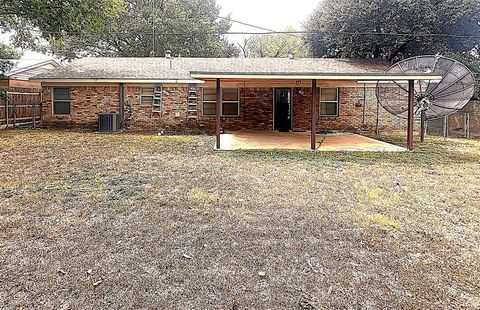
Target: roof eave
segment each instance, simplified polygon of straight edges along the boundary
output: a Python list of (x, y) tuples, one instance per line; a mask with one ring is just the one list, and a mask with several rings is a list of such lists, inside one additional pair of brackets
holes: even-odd
[(21, 73), (35, 68), (43, 66), (49, 64), (53, 65), (55, 67), (59, 67), (60, 65), (58, 62), (52, 59), (45, 61), (31, 65), (13, 70), (5, 74), (5, 75), (9, 77), (13, 75)]
[(397, 74), (375, 73), (287, 73), (257, 73), (213, 72), (191, 72), (191, 77), (198, 79), (266, 79), (289, 80), (363, 80), (376, 81), (383, 80), (387, 81), (394, 80), (441, 80), (443, 76), (432, 74)]
[(201, 80), (195, 79), (93, 79), (85, 78), (81, 79), (67, 78), (43, 78), (34, 78), (29, 80), (32, 81), (53, 83), (131, 83), (131, 84), (135, 83), (144, 84), (158, 83), (181, 84), (202, 84), (206, 82)]

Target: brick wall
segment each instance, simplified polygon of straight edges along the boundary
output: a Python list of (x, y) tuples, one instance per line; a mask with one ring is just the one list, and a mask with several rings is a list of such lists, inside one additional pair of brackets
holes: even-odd
[[(364, 89), (361, 87), (343, 87), (339, 89), (339, 115), (335, 117), (329, 116), (319, 116), (317, 130), (327, 130), (364, 131), (374, 131), (376, 126), (377, 112), (377, 101), (374, 87), (367, 87), (365, 93), (365, 101), (364, 98)], [(306, 130), (310, 130), (312, 93), (310, 88), (293, 88), (293, 128)], [(386, 131), (406, 129), (406, 121), (390, 114), (380, 106), (379, 113), (379, 129)]]
[[(187, 119), (187, 108), (188, 85), (163, 86), (163, 114), (153, 112), (151, 105), (142, 105), (140, 99), (141, 87), (135, 86), (125, 86), (125, 114), (128, 119), (124, 125), (127, 130), (157, 131), (162, 130), (170, 132), (213, 132), (215, 125), (215, 117), (202, 115), (201, 87), (197, 89), (198, 96), (197, 109), (198, 119)], [(115, 86), (76, 86), (71, 88), (71, 116), (58, 116), (52, 115), (51, 96), (51, 88), (44, 88), (43, 125), (48, 126), (76, 127), (96, 129), (98, 125), (98, 113), (107, 112), (119, 112), (119, 88)], [(371, 131), (375, 129), (377, 105), (374, 86), (366, 89), (366, 99), (364, 103), (364, 89), (360, 87), (342, 87), (339, 92), (339, 117), (319, 117), (318, 130), (326, 130)], [(273, 103), (274, 89), (269, 87), (263, 88), (240, 88), (240, 115), (236, 117), (222, 117), (222, 127), (227, 131), (246, 129), (273, 130)], [(292, 88), (293, 107), (292, 112), (292, 127), (305, 130), (310, 130), (310, 107), (312, 95), (310, 88), (297, 88)], [(405, 130), (406, 121), (391, 115), (381, 107), (379, 113), (379, 129), (384, 130)]]
[[(222, 117), (222, 128), (227, 131), (232, 131), (246, 129), (272, 130), (273, 126), (273, 88), (241, 88), (239, 93), (240, 115), (235, 117)], [(199, 128), (205, 128), (206, 131), (210, 132), (214, 132), (215, 126), (215, 116), (203, 116), (201, 112), (202, 110), (202, 105), (201, 96), (202, 92), (199, 88), (197, 107), (199, 118), (195, 125)]]
[(292, 97), (293, 101), (292, 118), (292, 128), (295, 129), (310, 130), (311, 126), (311, 109), (312, 93), (310, 88), (293, 88), (293, 92)]
[(163, 87), (162, 91), (163, 107), (163, 113), (153, 112), (151, 105), (142, 105), (140, 97), (141, 91), (141, 87), (125, 87), (125, 112), (127, 119), (124, 127), (128, 130), (137, 130), (150, 131), (154, 130), (179, 131), (179, 132), (187, 130), (187, 104), (188, 86), (185, 85), (176, 87)]
[[(335, 118), (327, 117), (320, 117), (319, 124), (320, 129), (350, 130), (357, 131), (374, 131), (376, 126), (377, 112), (377, 100), (374, 87), (369, 87), (365, 89), (365, 97), (363, 87), (346, 87), (340, 88), (339, 97), (339, 116)], [(407, 121), (391, 114), (381, 106), (378, 112), (379, 122), (379, 129), (388, 131), (391, 130), (401, 130), (406, 129)]]
[(51, 127), (84, 128), (94, 130), (98, 128), (98, 114), (108, 112), (119, 112), (119, 88), (114, 86), (75, 86), (70, 88), (70, 97), (71, 101), (70, 110), (70, 115), (54, 115), (52, 104), (52, 87), (44, 88), (44, 103), (42, 107), (42, 126)]

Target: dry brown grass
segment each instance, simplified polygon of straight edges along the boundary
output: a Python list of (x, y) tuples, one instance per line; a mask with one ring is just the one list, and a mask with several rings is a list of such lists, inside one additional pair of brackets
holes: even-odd
[[(62, 131), (0, 131), (0, 303), (5, 308), (153, 308), (262, 308), (476, 308), (480, 307), (480, 180), (480, 141), (431, 138), (413, 153), (371, 154), (364, 153), (256, 152), (213, 152), (213, 138), (200, 136), (165, 137), (134, 135), (103, 135)], [(399, 137), (383, 137), (399, 143)]]

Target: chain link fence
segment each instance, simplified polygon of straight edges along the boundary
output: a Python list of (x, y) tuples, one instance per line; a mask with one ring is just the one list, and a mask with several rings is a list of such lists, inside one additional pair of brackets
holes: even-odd
[(462, 110), (449, 116), (433, 120), (428, 121), (427, 128), (427, 134), (431, 135), (448, 137), (463, 138), (480, 138), (480, 101), (476, 100), (466, 105)]

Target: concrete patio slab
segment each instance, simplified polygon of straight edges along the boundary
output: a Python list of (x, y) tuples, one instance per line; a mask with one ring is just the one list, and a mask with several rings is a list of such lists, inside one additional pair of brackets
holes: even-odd
[[(221, 150), (271, 150), (275, 149), (280, 150), (310, 150), (310, 132), (288, 132), (266, 131), (238, 131), (221, 135)], [(406, 148), (384, 142), (360, 135), (351, 133), (336, 133), (338, 134), (317, 135), (317, 151), (337, 151), (346, 152), (350, 151), (369, 152), (401, 152), (406, 151)]]

